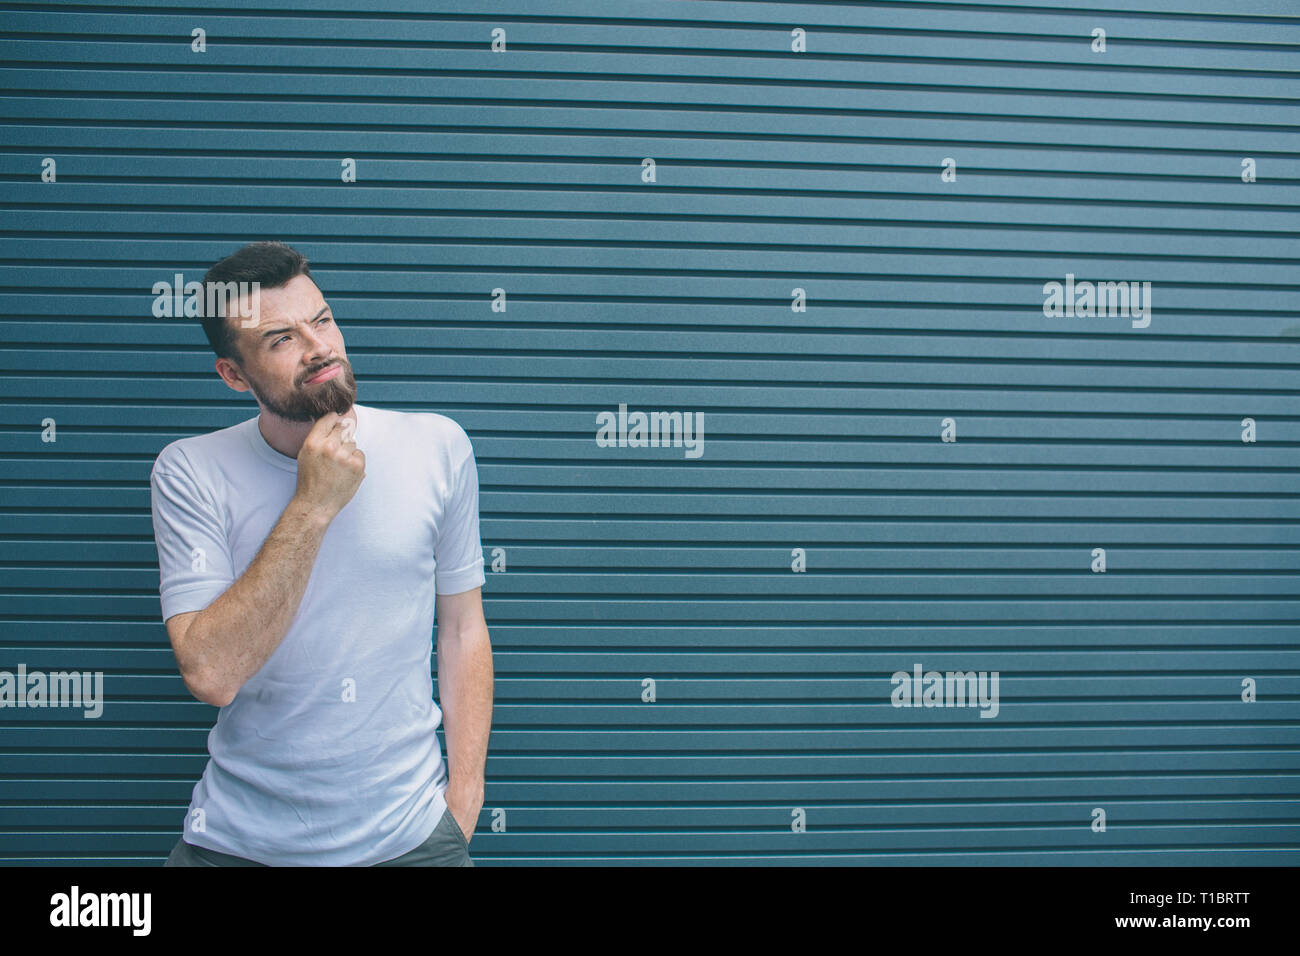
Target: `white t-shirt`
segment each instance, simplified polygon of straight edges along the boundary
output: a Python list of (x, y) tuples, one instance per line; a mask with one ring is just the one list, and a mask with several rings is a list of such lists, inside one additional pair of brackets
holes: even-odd
[[(485, 580), (479, 531), (477, 470), (470, 440), (459, 424), (440, 414), (399, 412), (354, 404), (358, 423), (352, 437), (366, 456), (366, 476), (324, 534), (302, 601), (281, 644), (219, 714), (207, 740), (210, 759), (192, 797), (182, 836), (188, 843), (269, 864), (345, 866), (380, 863), (411, 851), (429, 837), (445, 808), (446, 768), (435, 732), (443, 714), (431, 695), (435, 594), (455, 594), (481, 586)], [(204, 609), (247, 569), (296, 490), (297, 461), (272, 449), (261, 435), (256, 416), (235, 426), (171, 442), (156, 458), (151, 477), (153, 523), (160, 568), (162, 617)]]

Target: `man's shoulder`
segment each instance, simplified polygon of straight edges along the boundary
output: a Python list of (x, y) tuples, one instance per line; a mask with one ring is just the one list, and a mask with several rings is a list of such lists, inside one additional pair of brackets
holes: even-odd
[(427, 411), (401, 411), (370, 406), (362, 406), (373, 414), (377, 420), (391, 427), (396, 435), (424, 440), (453, 451), (466, 450), (470, 447), (470, 439), (461, 425), (453, 419), (443, 414)]
[(181, 474), (192, 478), (210, 462), (229, 459), (232, 449), (247, 441), (242, 433), (254, 419), (250, 419), (213, 431), (176, 439), (165, 445), (155, 458), (152, 472), (163, 472), (174, 475)]

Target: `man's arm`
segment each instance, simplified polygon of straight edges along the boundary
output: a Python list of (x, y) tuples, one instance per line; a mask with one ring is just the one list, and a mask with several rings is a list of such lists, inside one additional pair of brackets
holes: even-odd
[(480, 587), (457, 594), (436, 596), (437, 634), (437, 669), (440, 699), (449, 767), (449, 780), (444, 799), (469, 842), (472, 837), (484, 799), (485, 762), (491, 726), (494, 690), (494, 674), (489, 634), (483, 614)]
[(196, 698), (219, 707), (228, 705), (245, 682), (258, 671), (282, 641), (299, 606), (330, 518), (293, 498), (248, 568), (229, 588), (202, 611), (172, 616), (165, 621), (181, 675)]
[(237, 579), (202, 611), (174, 615), (165, 621), (180, 671), (188, 688), (199, 700), (221, 707), (229, 704), (243, 685), (264, 665), (283, 639), (299, 607), (324, 535), (333, 519), (354, 494), (364, 475), (364, 454), (350, 441), (343, 438), (344, 419), (332, 412), (316, 422), (299, 452), (297, 490), (251, 564)]

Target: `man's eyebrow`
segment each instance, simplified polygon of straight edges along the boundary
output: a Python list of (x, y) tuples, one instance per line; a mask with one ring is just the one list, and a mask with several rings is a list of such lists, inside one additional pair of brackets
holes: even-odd
[[(261, 335), (264, 340), (267, 336), (279, 334), (285, 332), (291, 331), (291, 327), (283, 327), (265, 330)], [(327, 304), (314, 315), (310, 321), (314, 321), (326, 312), (330, 310), (330, 306)]]

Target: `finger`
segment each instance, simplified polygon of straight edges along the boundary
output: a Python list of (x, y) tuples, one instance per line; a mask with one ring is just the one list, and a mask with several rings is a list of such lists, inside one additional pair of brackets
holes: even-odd
[(337, 413), (332, 412), (328, 412), (317, 420), (312, 429), (312, 433), (318, 432), (322, 435), (327, 435), (337, 424), (338, 417)]
[(351, 441), (350, 430), (355, 427), (354, 423), (334, 412), (326, 413), (333, 418), (328, 427), (324, 429), (323, 438), (327, 446), (331, 447)]

